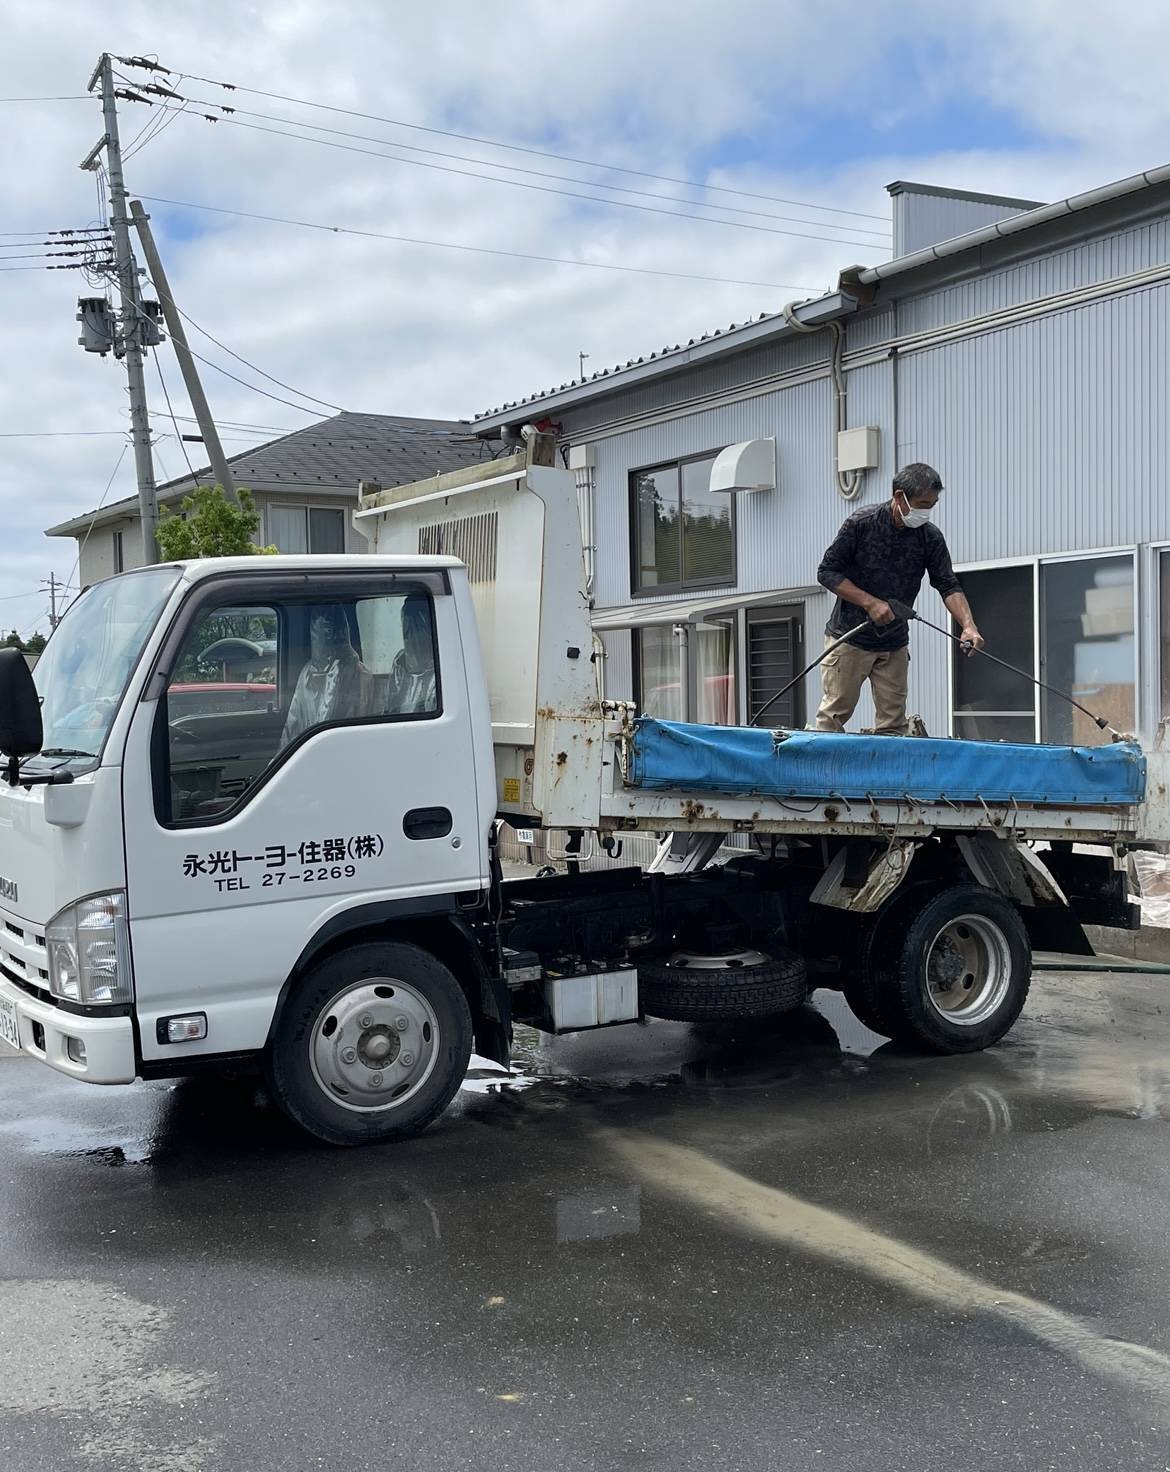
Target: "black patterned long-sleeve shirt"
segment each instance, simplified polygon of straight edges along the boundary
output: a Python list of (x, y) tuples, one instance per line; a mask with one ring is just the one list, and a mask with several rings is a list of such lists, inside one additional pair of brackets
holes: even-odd
[[(819, 583), (834, 594), (845, 579), (865, 592), (883, 600), (894, 598), (913, 606), (925, 575), (943, 599), (961, 590), (943, 534), (933, 523), (910, 529), (896, 524), (890, 503), (860, 509), (846, 520), (822, 559), (817, 575)], [(861, 625), (867, 626), (850, 641), (850, 646), (875, 651), (896, 649), (907, 645), (910, 631), (904, 621), (885, 626), (874, 625), (862, 609), (838, 598), (825, 632), (836, 638)]]

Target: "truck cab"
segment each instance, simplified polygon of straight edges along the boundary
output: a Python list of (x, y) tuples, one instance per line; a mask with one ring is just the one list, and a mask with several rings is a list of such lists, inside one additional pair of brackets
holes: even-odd
[[(282, 988), (299, 966), (372, 916), (418, 916), (475, 907), (490, 884), (489, 842), (496, 806), (490, 723), (466, 570), (453, 557), (406, 558), (251, 557), (146, 568), (94, 585), (66, 613), (35, 673), (43, 724), (42, 748), (21, 764), (18, 781), (0, 785), (0, 1035), (63, 1072), (101, 1084), (190, 1069), (201, 1059), (256, 1055), (265, 1048)], [(253, 699), (223, 700), (223, 651), (228, 642), (257, 649)]]

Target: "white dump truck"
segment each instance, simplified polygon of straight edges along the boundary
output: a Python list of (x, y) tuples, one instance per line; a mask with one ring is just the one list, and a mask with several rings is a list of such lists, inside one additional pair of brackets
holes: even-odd
[[(74, 1079), (108, 1085), (257, 1063), (281, 1109), (316, 1137), (339, 1145), (406, 1137), (432, 1122), (459, 1088), (471, 1049), (506, 1064), (514, 1022), (558, 1033), (658, 1018), (771, 1017), (801, 1005), (814, 987), (837, 987), (869, 1028), (938, 1053), (971, 1051), (995, 1043), (1014, 1023), (1028, 994), (1032, 947), (1087, 952), (1082, 922), (1131, 925), (1124, 852), (1170, 839), (1166, 754), (1123, 743), (1079, 749), (686, 726), (641, 719), (630, 704), (606, 700), (591, 628), (574, 476), (555, 465), (552, 441), (533, 434), (522, 452), (422, 483), (365, 494), (356, 516), (370, 555), (240, 558), (149, 566), (88, 588), (63, 617), (32, 677), (18, 655), (0, 662), (0, 1038)], [(661, 836), (654, 863), (503, 882), (496, 841), (503, 823), (593, 837), (613, 852), (631, 831)]]

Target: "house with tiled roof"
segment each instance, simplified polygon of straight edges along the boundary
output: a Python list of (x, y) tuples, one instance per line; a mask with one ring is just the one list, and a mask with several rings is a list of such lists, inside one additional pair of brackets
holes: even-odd
[[(261, 519), (257, 540), (287, 553), (363, 552), (367, 546), (352, 526), (351, 511), (356, 508), (359, 481), (373, 481), (385, 486), (406, 484), (483, 459), (486, 449), (468, 424), (458, 421), (362, 413), (343, 412), (228, 458), (237, 485), (252, 490)], [(74, 538), (78, 544), (81, 587), (142, 563), (137, 497), (97, 508), (46, 529), (47, 536)], [(175, 509), (197, 485), (215, 483), (210, 469), (203, 467), (158, 487), (159, 506)]]

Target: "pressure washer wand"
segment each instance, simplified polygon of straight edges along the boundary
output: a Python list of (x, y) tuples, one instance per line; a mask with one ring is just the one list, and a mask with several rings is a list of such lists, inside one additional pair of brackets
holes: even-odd
[(1027, 680), (1041, 689), (1063, 700), (1090, 719), (1100, 730), (1109, 732), (1112, 737), (1120, 741), (1127, 739), (1103, 718), (1093, 713), (1069, 694), (1056, 688), (984, 649), (977, 649), (952, 631), (948, 630), (925, 619), (910, 606), (896, 599), (887, 599), (886, 602), (899, 620), (909, 622), (916, 621), (933, 630), (958, 645), (965, 654), (979, 654), (1011, 672)]

